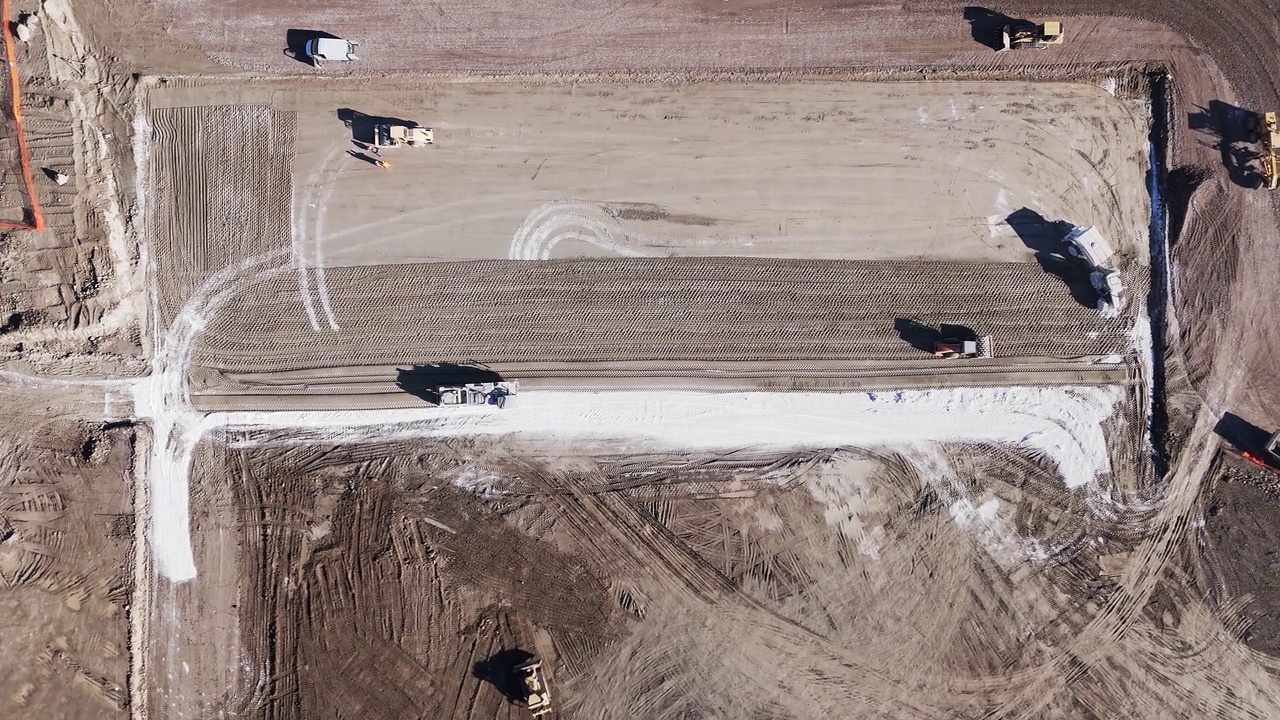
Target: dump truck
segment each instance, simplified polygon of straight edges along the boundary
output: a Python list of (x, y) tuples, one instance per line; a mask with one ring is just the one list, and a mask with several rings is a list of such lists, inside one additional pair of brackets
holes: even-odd
[(452, 386), (445, 386), (438, 388), (440, 406), (468, 406), (491, 405), (501, 408), (506, 407), (518, 390), (518, 382), (487, 382)]
[(1098, 309), (1105, 312), (1117, 311), (1123, 308), (1127, 301), (1122, 275), (1114, 263), (1116, 256), (1115, 251), (1098, 229), (1091, 227), (1075, 227), (1063, 239), (1068, 254), (1088, 264), (1092, 270), (1089, 277), (1090, 283), (1099, 294)]
[(1268, 189), (1274, 190), (1280, 187), (1280, 125), (1277, 118), (1277, 112), (1268, 112), (1264, 114), (1262, 125), (1259, 128), (1259, 142), (1261, 146), (1260, 161), (1261, 167), (1262, 185)]
[(1243, 457), (1253, 463), (1270, 470), (1280, 472), (1280, 431), (1276, 431), (1268, 440), (1258, 454), (1245, 451), (1241, 453)]
[(378, 147), (392, 147), (397, 146), (424, 147), (434, 143), (434, 136), (433, 129), (419, 126), (415, 124), (385, 123), (376, 126), (374, 133), (374, 145)]
[(1042, 24), (1037, 24), (1027, 21), (1016, 21), (1005, 25), (1002, 31), (1002, 51), (1014, 49), (1044, 49), (1054, 45), (1062, 44), (1064, 39), (1063, 23), (1056, 21), (1049, 21)]
[(948, 359), (969, 358), (992, 358), (991, 336), (983, 336), (972, 340), (948, 339), (939, 340), (935, 345), (934, 352), (935, 357)]
[(531, 713), (532, 717), (537, 718), (548, 716), (552, 711), (552, 702), (540, 661), (535, 657), (528, 660), (515, 668), (523, 686), (524, 704)]
[(336, 38), (313, 38), (305, 43), (303, 51), (317, 69), (322, 66), (321, 61), (350, 62), (358, 60), (355, 54), (355, 49), (359, 42)]

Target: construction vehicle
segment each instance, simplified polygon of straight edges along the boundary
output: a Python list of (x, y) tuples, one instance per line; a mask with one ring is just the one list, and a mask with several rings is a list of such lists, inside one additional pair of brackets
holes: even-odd
[(537, 718), (549, 715), (552, 710), (552, 703), (550, 694), (546, 684), (545, 676), (541, 669), (541, 662), (535, 657), (526, 661), (515, 668), (522, 682), (525, 705), (530, 710), (532, 717)]
[(1057, 21), (1051, 21), (1039, 24), (1027, 21), (1014, 21), (1003, 27), (1001, 52), (1013, 49), (1044, 49), (1052, 45), (1062, 44), (1064, 39), (1064, 31), (1062, 23)]
[(1262, 146), (1260, 157), (1262, 181), (1264, 187), (1274, 190), (1280, 187), (1280, 126), (1277, 119), (1277, 112), (1269, 112), (1264, 114), (1264, 122), (1259, 128), (1259, 141)]
[(385, 123), (375, 126), (373, 145), (377, 147), (391, 147), (398, 146), (423, 147), (433, 144), (434, 140), (433, 129), (421, 127), (415, 124)]
[(1280, 430), (1271, 436), (1258, 455), (1246, 451), (1241, 453), (1241, 456), (1259, 466), (1274, 471), (1280, 472)]
[(973, 340), (945, 339), (935, 342), (934, 356), (947, 359), (968, 358), (992, 358), (991, 336), (983, 336)]
[(474, 383), (457, 386), (448, 386), (438, 388), (440, 406), (468, 406), (491, 405), (501, 408), (506, 407), (510, 400), (518, 391), (518, 382), (488, 382), (486, 383)]
[(1099, 292), (1098, 310), (1105, 312), (1118, 312), (1128, 302), (1121, 273), (1114, 265), (1115, 251), (1099, 230), (1093, 227), (1079, 227), (1074, 229), (1062, 240), (1066, 245), (1068, 254), (1085, 262), (1092, 268), (1089, 278), (1091, 286)]
[(336, 38), (314, 38), (307, 41), (304, 46), (304, 52), (316, 68), (322, 67), (321, 61), (349, 62), (359, 60), (354, 53), (359, 42)]

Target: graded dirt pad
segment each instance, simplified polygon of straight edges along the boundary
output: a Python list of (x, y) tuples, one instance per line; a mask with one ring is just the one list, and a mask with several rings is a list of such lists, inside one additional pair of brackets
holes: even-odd
[(294, 125), (294, 114), (275, 111), (268, 106), (249, 106), (155, 109), (150, 117), (155, 147), (150, 158), (152, 200), (148, 225), (156, 236), (153, 246), (162, 308), (171, 318), (184, 301), (213, 274), (246, 259), (274, 250), (280, 252), (289, 246), (289, 139)]
[[(1143, 100), (1117, 98), (1096, 85), (1058, 83), (974, 82), (609, 83), (572, 84), (513, 80), (501, 83), (458, 82), (294, 85), (276, 81), (251, 85), (166, 83), (149, 91), (158, 161), (153, 178), (157, 229), (193, 256), (190, 262), (216, 266), (237, 251), (261, 251), (278, 246), (277, 205), (279, 152), (296, 146), (293, 249), (306, 265), (323, 267), (504, 257), (528, 259), (590, 255), (727, 255), (840, 259), (914, 258), (1027, 262), (1052, 248), (1057, 223), (1099, 226), (1125, 256), (1145, 262), (1150, 211), (1145, 188), (1147, 119)], [(434, 147), (383, 149), (390, 172), (352, 155), (372, 138), (374, 124), (392, 116), (435, 127)], [(246, 238), (211, 235), (205, 244), (180, 240), (207, 222)], [(246, 210), (217, 203), (243, 196)], [(272, 174), (256, 186), (255, 174)]]
[(194, 346), (193, 365), (207, 369), (246, 372), (396, 363), (655, 359), (718, 360), (918, 358), (925, 348), (911, 346), (918, 328), (954, 322), (995, 336), (997, 355), (1060, 357), (1127, 353), (1132, 318), (1105, 318), (1075, 298), (1062, 280), (1030, 264), (836, 262), (723, 258), (561, 260), (557, 261), (488, 261), (335, 269), (327, 274), (337, 330), (314, 331), (301, 311), (293, 276), (242, 285), (238, 294), (207, 319), (207, 329)]
[[(1127, 255), (1145, 260), (1150, 212), (1145, 189), (1147, 113), (1142, 100), (1122, 100), (1093, 85), (1013, 82), (811, 82), (786, 83), (582, 84), (452, 83), (391, 89), (391, 82), (356, 95), (335, 82), (331, 90), (281, 94), (275, 101), (299, 113), (295, 186), (307, 263), (325, 267), (501, 257), (531, 259), (602, 255), (724, 255), (837, 259), (913, 258), (1026, 262), (1052, 242), (1051, 222), (1099, 226)], [(436, 144), (426, 149), (386, 149), (381, 154), (394, 168), (388, 173), (346, 154), (351, 139), (370, 139), (374, 117), (396, 116), (434, 127)], [(184, 99), (199, 93), (153, 92), (153, 102)]]
[(503, 695), (513, 691), (509, 668), (528, 652), (542, 657), (562, 717), (978, 717), (1018, 710), (1038, 716), (1191, 717), (1207, 708), (1266, 714), (1263, 671), (1238, 654), (1222, 653), (1211, 662), (1183, 663), (1184, 648), (1227, 641), (1209, 608), (1173, 581), (1155, 581), (1175, 611), (1126, 609), (1129, 574), (1146, 572), (1139, 546), (1151, 509), (1114, 502), (1101, 486), (1068, 492), (1043, 458), (1000, 446), (959, 446), (899, 453), (851, 450), (675, 452), (633, 443), (622, 453), (611, 443), (569, 446), (553, 439), (454, 440), (354, 446), (267, 444), (265, 435), (232, 435), (233, 447), (208, 444), (199, 454), (193, 492), (197, 553), (210, 559), (230, 555), (197, 580), (175, 619), (183, 628), (219, 626), (219, 654), (181, 646), (153, 648), (153, 666), (190, 669), (155, 679), (171, 711), (299, 719), (334, 712), (372, 717), (522, 717)]
[(133, 433), (130, 428), (52, 419), (23, 433), (5, 429), (3, 471), (0, 483), (0, 655), (6, 660), (0, 670), (0, 716), (15, 718), (127, 718), (130, 703), (126, 686), (129, 669), (128, 614), (132, 588), (133, 492), (131, 486)]

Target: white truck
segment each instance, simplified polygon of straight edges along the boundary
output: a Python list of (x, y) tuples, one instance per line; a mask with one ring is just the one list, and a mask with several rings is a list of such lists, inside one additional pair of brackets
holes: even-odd
[(1114, 265), (1115, 251), (1102, 234), (1094, 226), (1073, 228), (1063, 240), (1067, 247), (1067, 253), (1087, 263), (1092, 269), (1090, 276), (1090, 283), (1099, 293), (1098, 309), (1104, 313), (1117, 312), (1127, 303), (1127, 297), (1120, 272)]
[(445, 386), (438, 389), (440, 406), (460, 406), (493, 405), (499, 408), (504, 408), (518, 392), (519, 387), (517, 382), (486, 382), (484, 383), (473, 383), (456, 386)]
[(359, 42), (336, 38), (314, 38), (305, 42), (304, 51), (315, 67), (321, 67), (321, 61), (349, 62), (358, 60), (354, 50)]

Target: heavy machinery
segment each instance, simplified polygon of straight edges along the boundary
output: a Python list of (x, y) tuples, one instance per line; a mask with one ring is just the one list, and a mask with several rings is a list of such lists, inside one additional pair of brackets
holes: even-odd
[(304, 46), (304, 52), (316, 68), (322, 67), (321, 61), (349, 62), (359, 60), (354, 53), (359, 42), (336, 38), (314, 38), (307, 41)]
[(969, 358), (992, 358), (991, 336), (983, 336), (973, 340), (944, 339), (935, 343), (934, 353), (935, 357), (948, 359)]
[(1277, 112), (1268, 112), (1263, 115), (1264, 122), (1259, 128), (1259, 141), (1262, 146), (1260, 158), (1263, 186), (1269, 189), (1274, 190), (1280, 187), (1280, 126), (1277, 119)]
[(1269, 439), (1258, 455), (1246, 451), (1241, 453), (1244, 458), (1262, 467), (1275, 471), (1280, 472), (1280, 430), (1269, 437)]
[(523, 686), (525, 705), (535, 719), (551, 714), (552, 709), (552, 701), (541, 666), (541, 662), (535, 657), (526, 661), (515, 668)]
[(493, 405), (499, 408), (504, 408), (518, 391), (519, 387), (517, 382), (488, 382), (484, 383), (474, 383), (457, 386), (447, 386), (438, 388), (440, 406), (466, 406)]
[(1089, 278), (1091, 284), (1099, 294), (1098, 309), (1104, 312), (1118, 312), (1128, 302), (1121, 273), (1112, 263), (1115, 256), (1115, 251), (1099, 230), (1093, 227), (1076, 227), (1063, 240), (1068, 254), (1085, 262), (1092, 268)]
[(1003, 27), (1001, 52), (1012, 49), (1044, 49), (1052, 45), (1062, 44), (1064, 39), (1063, 23), (1056, 21), (1049, 21), (1042, 24), (1037, 24), (1027, 21), (1013, 21)]
[(415, 124), (385, 123), (376, 126), (374, 130), (374, 146), (379, 147), (391, 147), (398, 146), (423, 147), (433, 144), (434, 140), (433, 129), (419, 126)]

